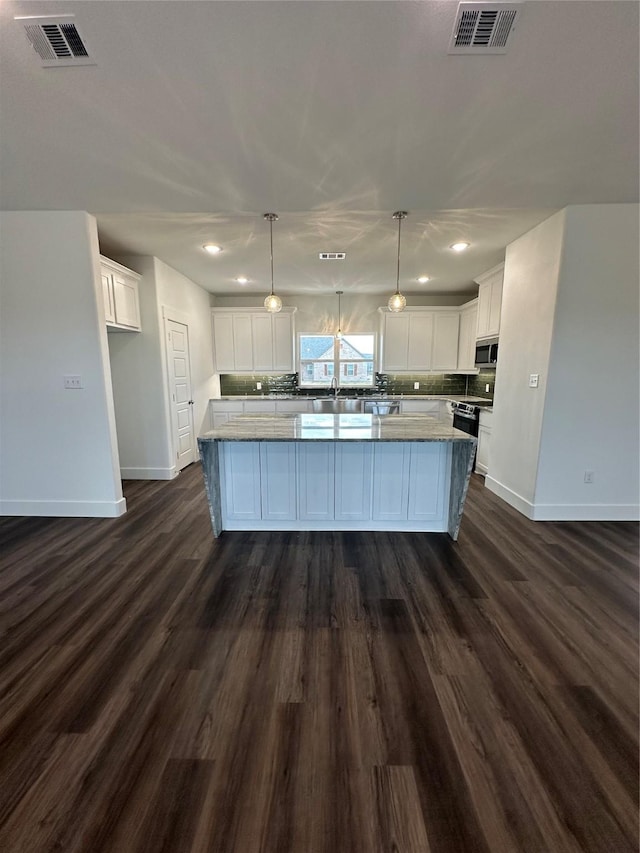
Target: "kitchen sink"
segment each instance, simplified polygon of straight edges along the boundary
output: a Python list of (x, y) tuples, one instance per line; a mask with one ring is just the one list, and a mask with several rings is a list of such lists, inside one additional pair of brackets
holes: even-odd
[(358, 413), (363, 412), (362, 405), (363, 400), (354, 398), (342, 398), (341, 397), (326, 399), (314, 399), (312, 402), (312, 409), (314, 413), (337, 414)]

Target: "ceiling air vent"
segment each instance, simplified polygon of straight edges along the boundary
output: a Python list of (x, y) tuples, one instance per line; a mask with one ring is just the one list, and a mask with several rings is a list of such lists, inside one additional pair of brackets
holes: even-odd
[(323, 252), (319, 253), (319, 260), (342, 260), (346, 259), (346, 253), (342, 252)]
[(521, 14), (521, 3), (483, 3), (463, 2), (459, 4), (448, 54), (502, 54), (507, 52), (508, 41), (515, 27), (516, 20)]
[(78, 65), (95, 65), (96, 63), (90, 55), (86, 45), (73, 21), (74, 15), (64, 15), (52, 17), (19, 17), (15, 19), (24, 26), (26, 34), (34, 49), (41, 58), (42, 67), (58, 67)]

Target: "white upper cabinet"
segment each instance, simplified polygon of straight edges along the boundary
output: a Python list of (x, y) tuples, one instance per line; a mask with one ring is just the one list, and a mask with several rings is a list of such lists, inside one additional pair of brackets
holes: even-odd
[(380, 369), (384, 372), (456, 371), (458, 365), (458, 356), (460, 313), (459, 308), (408, 308), (400, 314), (394, 314), (381, 307), (381, 349), (382, 353)]
[(140, 276), (134, 272), (100, 255), (100, 263), (101, 281), (106, 323), (108, 327), (136, 331), (140, 330), (139, 286)]
[(449, 312), (435, 313), (433, 317), (433, 340), (431, 370), (448, 370), (458, 368), (458, 351), (460, 315), (458, 310)]
[(458, 351), (458, 370), (467, 370), (474, 369), (475, 365), (475, 349), (477, 330), (478, 300), (476, 299), (460, 307), (460, 321)]
[(504, 264), (500, 264), (475, 279), (479, 286), (477, 324), (476, 337), (479, 339), (498, 336), (500, 328), (500, 318), (503, 282)]
[(269, 314), (263, 309), (236, 309), (222, 308), (212, 310), (212, 322), (215, 368), (218, 373), (265, 372), (294, 372), (294, 331), (293, 316), (296, 309), (284, 309), (276, 315)]

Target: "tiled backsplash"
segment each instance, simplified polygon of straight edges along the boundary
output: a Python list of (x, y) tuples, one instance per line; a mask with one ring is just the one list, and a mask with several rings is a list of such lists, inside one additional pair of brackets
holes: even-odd
[[(495, 370), (486, 370), (477, 375), (451, 374), (376, 374), (376, 387), (369, 389), (359, 389), (347, 392), (343, 389), (342, 393), (348, 393), (360, 396), (366, 396), (377, 393), (402, 394), (406, 396), (432, 394), (468, 394), (492, 399), (495, 381)], [(297, 394), (302, 396), (323, 393), (322, 389), (297, 389), (298, 374), (267, 375), (251, 374), (244, 375), (220, 374), (220, 390), (222, 396), (259, 396), (271, 394)], [(261, 382), (262, 388), (258, 390), (256, 384)], [(490, 391), (486, 392), (485, 387), (489, 383)], [(414, 388), (415, 382), (419, 383), (419, 389)]]
[[(487, 369), (476, 375), (468, 375), (468, 389), (467, 393), (470, 395), (493, 399), (494, 392), (496, 369)], [(489, 385), (489, 391), (485, 391), (486, 385)]]

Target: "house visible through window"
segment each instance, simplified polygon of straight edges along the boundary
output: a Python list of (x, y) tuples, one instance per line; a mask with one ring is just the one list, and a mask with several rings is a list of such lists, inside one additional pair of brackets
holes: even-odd
[(330, 335), (300, 335), (299, 344), (300, 384), (307, 387), (326, 387), (336, 375), (340, 387), (363, 387), (372, 386), (374, 382), (374, 335), (345, 335), (339, 340)]

